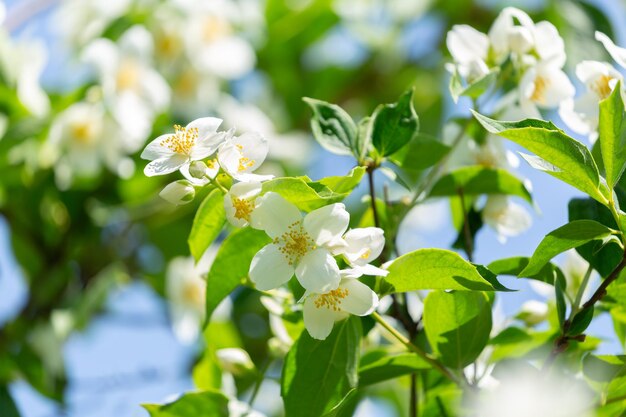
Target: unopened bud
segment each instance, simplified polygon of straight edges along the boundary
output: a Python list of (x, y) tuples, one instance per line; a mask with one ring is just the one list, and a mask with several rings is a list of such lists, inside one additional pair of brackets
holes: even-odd
[(546, 303), (534, 300), (528, 300), (521, 306), (521, 310), (517, 317), (532, 326), (539, 324), (547, 318), (548, 314), (548, 307)]
[(524, 54), (532, 48), (533, 44), (533, 40), (532, 35), (528, 29), (524, 27), (520, 26), (516, 26), (511, 28), (508, 34), (508, 38), (509, 44), (511, 51), (515, 52), (519, 54)]
[(249, 355), (245, 350), (238, 348), (226, 348), (217, 350), (216, 355), (220, 363), (221, 368), (225, 371), (237, 376), (254, 371), (255, 367)]
[(195, 189), (189, 181), (183, 180), (179, 180), (169, 184), (159, 193), (160, 197), (169, 202), (176, 205), (181, 205), (186, 204), (190, 202), (194, 199), (195, 195)]
[(193, 161), (190, 166), (189, 171), (190, 174), (193, 178), (202, 179), (206, 176), (207, 170), (208, 168), (206, 164), (202, 161)]

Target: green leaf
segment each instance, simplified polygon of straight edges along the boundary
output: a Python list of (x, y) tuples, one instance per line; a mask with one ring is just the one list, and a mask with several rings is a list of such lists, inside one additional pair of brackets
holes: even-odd
[(432, 367), (426, 361), (413, 353), (390, 354), (387, 350), (381, 349), (369, 352), (362, 357), (359, 368), (359, 387), (363, 387), (413, 373), (417, 371), (430, 369)]
[(7, 388), (3, 386), (0, 386), (0, 410), (2, 410), (2, 417), (20, 417), (20, 413)]
[(620, 376), (626, 375), (626, 355), (588, 355), (583, 359), (582, 370), (585, 377), (598, 382), (609, 382)]
[(519, 196), (532, 204), (532, 196), (521, 180), (506, 170), (499, 168), (491, 168), (480, 166), (466, 166), (452, 171), (439, 179), (435, 184), (429, 194), (430, 197), (451, 196), (457, 196), (460, 188), (466, 196), (474, 196), (486, 194), (503, 194)]
[(605, 185), (601, 184), (598, 169), (587, 147), (567, 135), (552, 123), (539, 120), (529, 119), (517, 122), (500, 122), (486, 117), (478, 113), (472, 112), (477, 120), (491, 133), (500, 135), (524, 147), (538, 156), (522, 155), (532, 167), (544, 171), (582, 191), (603, 204), (607, 204), (610, 192)]
[[(605, 277), (609, 275), (622, 259), (623, 251), (618, 244), (610, 244), (599, 248), (600, 242), (590, 242), (576, 248), (576, 250), (592, 267), (598, 271), (601, 276)], [(599, 222), (608, 227), (618, 229), (617, 225), (609, 209), (592, 199), (575, 198), (571, 200), (568, 205), (569, 222), (582, 219), (591, 219)]]
[(357, 127), (352, 118), (338, 105), (332, 104), (319, 100), (306, 97), (302, 99), (312, 108), (314, 114), (311, 120), (311, 127), (314, 137), (324, 148), (333, 153), (341, 155), (353, 155), (357, 158), (361, 154), (361, 150), (357, 148)]
[(611, 94), (605, 99), (600, 102), (599, 124), (598, 126), (600, 147), (606, 175), (607, 186), (612, 189), (619, 180), (626, 166), (626, 123), (623, 122), (625, 118), (624, 109), (624, 105), (621, 94), (621, 83), (619, 80)]
[(497, 275), (508, 275), (523, 278), (528, 278), (533, 279), (553, 285), (556, 279), (562, 280), (564, 283), (565, 278), (561, 270), (555, 265), (551, 263), (546, 264), (539, 272), (530, 276), (522, 276), (521, 273), (527, 266), (530, 260), (528, 257), (511, 257), (495, 261), (489, 264), (487, 267), (490, 271)]
[(532, 276), (538, 274), (547, 263), (555, 256), (570, 249), (575, 248), (595, 239), (603, 239), (612, 235), (613, 231), (609, 228), (598, 222), (593, 220), (575, 220), (553, 231), (546, 235), (537, 248), (532, 256), (528, 265), (520, 274), (523, 276)]
[(225, 298), (238, 286), (244, 283), (248, 276), (250, 263), (255, 254), (272, 240), (262, 231), (253, 229), (248, 227), (236, 230), (227, 237), (221, 245), (207, 277), (206, 294), (206, 323), (208, 323), (212, 314), (219, 304)]
[(347, 176), (339, 176), (327, 177), (317, 181), (312, 181), (306, 177), (283, 177), (274, 179), (263, 183), (263, 193), (272, 191), (278, 193), (286, 199), (297, 206), (301, 210), (308, 212), (326, 205), (341, 201), (349, 195), (352, 191), (360, 182), (365, 172), (365, 167), (356, 167)]
[(568, 329), (567, 334), (574, 336), (582, 334), (587, 328), (591, 322), (593, 318), (594, 313), (594, 309), (593, 305), (576, 312), (577, 313), (572, 320), (571, 324)]
[(458, 98), (461, 96), (466, 96), (472, 98), (478, 98), (490, 88), (496, 80), (499, 73), (499, 68), (494, 68), (488, 73), (480, 77), (468, 85), (463, 85), (461, 78), (457, 71), (454, 72), (451, 77), (449, 86), (449, 90), (455, 103), (458, 102)]
[(557, 315), (560, 327), (562, 328), (565, 321), (566, 312), (567, 306), (566, 308), (565, 295), (565, 284), (559, 280), (557, 280), (554, 285), (555, 289), (556, 306), (557, 310)]
[(152, 404), (143, 404), (142, 407), (148, 411), (151, 417), (194, 417), (198, 416), (207, 417), (226, 417), (229, 415), (228, 406), (228, 398), (219, 392), (215, 391), (204, 391), (185, 394), (175, 401), (164, 405)]
[(385, 104), (378, 107), (373, 115), (372, 128), (371, 136), (373, 145), (381, 156), (388, 156), (396, 152), (408, 143), (418, 133), (419, 127), (419, 120), (412, 103), (413, 93), (413, 88), (403, 94), (400, 98), (397, 103), (389, 104)]
[(483, 278), (475, 266), (464, 260), (461, 256), (454, 252), (442, 249), (420, 249), (398, 257), (388, 268), (389, 272), (386, 278), (387, 282), (394, 286), (395, 292), (404, 292), (431, 289), (444, 289), (490, 291), (496, 290), (493, 285)]
[(433, 137), (425, 134), (417, 134), (409, 143), (409, 144), (390, 156), (390, 160), (407, 172), (420, 172), (435, 165), (445, 157), (450, 152), (451, 147), (445, 144)]
[(330, 412), (343, 401), (345, 397), (357, 388), (357, 372), (361, 334), (360, 321), (356, 318), (352, 317), (347, 320), (336, 323), (332, 332), (326, 340), (316, 340), (310, 337), (308, 332), (304, 331), (288, 353), (285, 359), (282, 376), (282, 396), (284, 401), (286, 417), (317, 417), (322, 416)]
[(444, 365), (457, 369), (460, 369), (472, 363), (477, 358), (488, 343), (492, 325), (491, 306), (486, 295), (481, 292), (456, 292), (433, 291), (425, 299), (423, 316), (425, 332), (432, 349)]
[(219, 189), (215, 189), (208, 194), (198, 209), (194, 218), (191, 231), (188, 240), (190, 251), (196, 261), (197, 262), (208, 248), (218, 236), (222, 229), (226, 220), (223, 202), (224, 197), (222, 193)]

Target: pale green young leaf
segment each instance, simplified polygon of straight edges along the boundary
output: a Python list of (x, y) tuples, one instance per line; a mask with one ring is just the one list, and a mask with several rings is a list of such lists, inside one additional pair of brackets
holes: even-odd
[(249, 267), (253, 257), (260, 249), (271, 241), (265, 232), (247, 227), (235, 231), (228, 236), (221, 245), (207, 276), (206, 295), (206, 323), (208, 323), (212, 314), (219, 304), (225, 298), (238, 286), (244, 283), (248, 277)]
[(357, 388), (358, 378), (357, 373), (361, 332), (361, 326), (358, 318), (352, 317), (335, 324), (333, 331), (326, 340), (317, 340), (310, 337), (308, 332), (304, 331), (292, 347), (286, 356), (283, 368), (281, 385), (286, 417), (317, 417), (325, 415), (341, 404), (345, 397)]
[(378, 107), (373, 115), (371, 130), (372, 143), (381, 156), (388, 156), (396, 152), (408, 143), (418, 133), (419, 127), (419, 120), (412, 103), (413, 93), (412, 89), (403, 94), (396, 103), (390, 104), (385, 104)]
[(598, 127), (600, 147), (608, 186), (612, 189), (619, 180), (626, 166), (626, 123), (624, 123), (625, 115), (624, 105), (621, 94), (621, 83), (619, 80), (611, 94), (605, 99), (600, 102), (599, 123)]
[(386, 281), (394, 286), (394, 292), (403, 292), (432, 289), (445, 289), (491, 291), (497, 290), (490, 282), (483, 277), (474, 265), (466, 261), (457, 253), (442, 249), (420, 249), (398, 257), (389, 267)]
[(486, 92), (493, 84), (497, 79), (499, 72), (499, 68), (493, 68), (491, 71), (475, 80), (471, 83), (467, 85), (464, 85), (458, 72), (456, 71), (451, 75), (449, 86), (449, 90), (455, 103), (458, 102), (458, 97), (465, 96), (476, 99)]
[(311, 120), (311, 127), (314, 137), (324, 148), (333, 153), (341, 155), (360, 155), (361, 151), (357, 147), (357, 143), (358, 131), (357, 126), (348, 113), (337, 105), (329, 103), (319, 100), (306, 97), (302, 99), (312, 108), (314, 114)]
[(223, 193), (218, 189), (214, 189), (207, 196), (201, 204), (194, 218), (191, 231), (188, 239), (188, 243), (190, 251), (196, 261), (200, 259), (204, 253), (218, 236), (224, 225), (226, 220), (223, 202)]
[(603, 204), (607, 204), (610, 193), (605, 184), (601, 183), (597, 166), (588, 148), (566, 134), (552, 123), (539, 120), (529, 119), (517, 122), (501, 122), (486, 117), (473, 111), (474, 115), (487, 131), (504, 137), (524, 147), (537, 155), (536, 157), (523, 155), (528, 162), (535, 168), (544, 171), (584, 192)]
[(518, 196), (532, 204), (532, 197), (529, 191), (521, 180), (506, 170), (499, 168), (492, 168), (480, 166), (468, 166), (456, 169), (440, 178), (431, 190), (429, 195), (432, 197), (447, 196), (457, 196), (460, 189), (464, 195), (503, 194)]
[(432, 349), (444, 365), (457, 369), (461, 369), (470, 364), (477, 358), (488, 343), (492, 325), (491, 306), (487, 296), (481, 292), (453, 291), (455, 292), (433, 291), (425, 299), (423, 316), (425, 332)]
[(532, 276), (538, 274), (547, 263), (555, 256), (567, 250), (575, 248), (593, 240), (606, 238), (614, 232), (611, 229), (596, 221), (590, 220), (575, 220), (553, 231), (546, 235), (537, 248), (531, 258), (529, 263), (520, 274), (520, 276)]
[(527, 278), (537, 280), (554, 286), (555, 279), (564, 282), (565, 278), (563, 273), (559, 267), (549, 262), (537, 273), (530, 276), (520, 276), (521, 272), (526, 268), (530, 261), (530, 257), (511, 257), (494, 261), (487, 266), (488, 270), (497, 275), (508, 275), (523, 278)]
[(204, 391), (202, 392), (193, 392), (185, 394), (175, 401), (170, 403), (161, 405), (155, 404), (142, 404), (143, 408), (147, 410), (151, 417), (195, 417), (199, 416), (208, 417), (229, 417), (228, 406), (228, 398), (221, 393), (216, 391)]
[(263, 183), (263, 193), (272, 191), (278, 193), (287, 200), (297, 206), (301, 210), (308, 212), (326, 205), (339, 202), (346, 198), (360, 182), (365, 172), (365, 167), (356, 167), (350, 173), (345, 176), (337, 176), (327, 177), (317, 181), (312, 181), (306, 177), (280, 177)]

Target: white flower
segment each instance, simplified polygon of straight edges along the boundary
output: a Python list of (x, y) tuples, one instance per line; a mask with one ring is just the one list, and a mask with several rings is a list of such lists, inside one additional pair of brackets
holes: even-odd
[(378, 295), (366, 285), (355, 279), (343, 279), (337, 288), (323, 293), (311, 293), (307, 295), (304, 301), (303, 314), (304, 324), (311, 337), (321, 340), (325, 339), (330, 333), (335, 322), (346, 318), (351, 314), (359, 316), (364, 316), (372, 313), (375, 309), (378, 303)]
[(206, 283), (201, 274), (207, 271), (203, 267), (213, 254), (208, 252), (207, 256), (196, 266), (192, 257), (180, 257), (172, 259), (168, 266), (166, 274), (166, 296), (169, 302), (174, 333), (183, 342), (189, 343), (195, 340), (199, 333), (200, 324), (204, 320), (205, 312), (205, 299)]
[(536, 300), (527, 300), (522, 304), (518, 318), (522, 319), (525, 322), (530, 325), (536, 325), (547, 319), (548, 313), (548, 305), (544, 302)]
[(193, 200), (195, 196), (195, 189), (189, 181), (183, 180), (179, 180), (171, 183), (166, 186), (159, 194), (160, 197), (172, 204), (179, 205), (187, 204)]
[(247, 226), (250, 222), (251, 216), (255, 209), (256, 205), (256, 199), (262, 191), (262, 184), (259, 182), (241, 182), (233, 185), (225, 196), (224, 201), (224, 206), (227, 220), (234, 226), (239, 227)]
[(274, 241), (261, 249), (252, 260), (249, 274), (251, 279), (261, 291), (279, 287), (290, 279), (294, 273), (302, 286), (310, 292), (323, 293), (336, 288), (340, 280), (340, 274), (337, 262), (333, 257), (331, 251), (337, 244), (348, 227), (349, 215), (343, 204), (337, 203), (322, 207), (309, 213), (303, 218), (298, 208), (274, 192), (269, 192), (259, 199), (259, 205), (251, 215), (251, 226), (264, 230)]
[(611, 65), (607, 63), (595, 61), (583, 61), (576, 66), (576, 75), (582, 81), (586, 88), (586, 90), (580, 97), (563, 102), (559, 110), (559, 114), (568, 127), (578, 134), (587, 135), (592, 143), (596, 140), (598, 135), (597, 130), (599, 120), (599, 102), (609, 96), (615, 87), (618, 80), (623, 80), (622, 75)]
[(145, 167), (144, 172), (146, 176), (164, 175), (179, 170), (189, 179), (193, 181), (189, 172), (189, 166), (192, 161), (200, 160), (208, 157), (213, 154), (224, 141), (229, 132), (216, 132), (222, 120), (211, 117), (205, 117), (193, 121), (185, 127), (175, 125), (175, 134), (165, 134), (158, 137), (148, 144), (141, 155), (142, 158), (152, 161)]
[(511, 237), (519, 235), (530, 227), (532, 220), (527, 211), (521, 206), (511, 201), (509, 197), (500, 195), (492, 195), (488, 197), (482, 213), (483, 221), (495, 230), (501, 242), (505, 242), (507, 237)]
[[(559, 68), (563, 66), (566, 58), (563, 39), (559, 35), (555, 26), (549, 22), (543, 21), (535, 24), (529, 16), (523, 11), (513, 7), (506, 7), (499, 15), (494, 22), (488, 34), (491, 44), (493, 54), (497, 62), (502, 62), (511, 53), (515, 53), (522, 63), (529, 59), (541, 61), (550, 61)], [(536, 58), (532, 58), (532, 52), (536, 54)]]
[(347, 262), (352, 268), (341, 272), (343, 276), (357, 277), (363, 275), (387, 276), (388, 271), (382, 269), (369, 264), (374, 260), (380, 256), (385, 244), (384, 233), (382, 229), (374, 227), (351, 229), (343, 236), (343, 241), (334, 252), (336, 255), (342, 255)]
[(161, 75), (152, 67), (150, 61), (153, 49), (153, 42), (150, 34), (143, 26), (133, 26), (124, 33), (116, 43), (104, 38), (97, 39), (87, 46), (83, 54), (83, 60), (95, 67), (103, 90), (104, 99), (111, 109), (114, 116), (119, 123), (132, 133), (132, 138), (140, 147), (151, 130), (154, 118), (157, 114), (165, 110), (170, 101), (170, 90), (168, 85)]
[(263, 163), (267, 155), (269, 148), (268, 142), (263, 136), (258, 133), (245, 133), (239, 136), (233, 136), (224, 143), (220, 148), (218, 154), (218, 161), (223, 170), (238, 181), (265, 181), (274, 177), (270, 175), (260, 175), (252, 173)]
[(100, 0), (64, 0), (61, 4), (55, 16), (56, 23), (53, 28), (59, 30), (64, 37), (73, 44), (81, 45), (101, 35), (108, 25), (114, 20), (125, 14), (133, 0), (108, 0), (104, 2)]
[(519, 87), (519, 102), (521, 109), (527, 117), (534, 118), (542, 118), (539, 109), (549, 109), (558, 107), (561, 103), (571, 99), (575, 94), (575, 88), (565, 73), (556, 65), (549, 61), (539, 63), (535, 66), (528, 69), (522, 77)]
[(449, 51), (457, 65), (457, 69), (460, 75), (470, 83), (475, 80), (488, 73), (489, 69), (486, 62), (489, 50), (489, 39), (486, 35), (467, 25), (455, 25), (448, 33), (446, 39), (446, 44)]
[(244, 350), (240, 348), (224, 348), (216, 351), (216, 355), (222, 369), (225, 371), (237, 376), (254, 371), (255, 367), (248, 353)]

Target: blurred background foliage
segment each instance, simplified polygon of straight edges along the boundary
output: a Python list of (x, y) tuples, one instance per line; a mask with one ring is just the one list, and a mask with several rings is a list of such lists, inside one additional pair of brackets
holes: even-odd
[[(140, 0), (26, 0), (9, 2), (0, 33), (0, 216), (8, 225), (11, 247), (20, 271), (0, 269), (0, 282), (20, 273), (28, 287), (26, 300), (0, 328), (0, 415), (17, 416), (7, 387), (22, 378), (42, 395), (63, 403), (67, 382), (61, 348), (71, 333), (85, 329), (95, 315), (102, 313), (110, 291), (140, 279), (165, 298), (168, 263), (176, 257), (189, 255), (186, 241), (201, 195), (191, 204), (176, 208), (157, 197), (167, 180), (144, 177), (138, 153), (147, 140), (202, 115), (224, 117), (226, 126), (257, 130), (269, 137), (271, 162), (266, 170), (274, 174), (339, 173), (325, 161), (309, 133), (310, 110), (301, 97), (313, 97), (340, 105), (356, 118), (370, 114), (379, 103), (394, 102), (408, 87), (415, 86), (414, 105), (420, 119), (422, 132), (440, 138), (444, 121), (463, 112), (463, 105), (455, 108), (447, 90), (445, 35), (452, 25), (464, 23), (485, 33), (502, 7), (512, 2), (457, 0), (219, 0), (205, 2)], [(195, 383), (200, 387), (211, 387), (220, 372), (211, 358), (219, 348), (244, 347), (259, 368), (269, 361), (267, 315), (256, 294), (242, 289), (233, 295), (233, 320), (213, 323), (204, 333), (206, 343), (196, 349)], [(593, 39), (595, 29), (615, 37), (607, 11), (624, 8), (594, 1), (541, 0), (517, 3), (535, 19), (554, 22), (568, 47), (568, 65), (584, 59), (605, 59), (605, 53)], [(390, 386), (382, 385), (376, 391), (401, 409), (405, 404)], [(254, 384), (256, 375), (243, 373), (235, 380), (241, 393)], [(129, 42), (129, 30), (140, 34)], [(78, 102), (89, 109), (75, 110)], [(43, 89), (38, 82), (43, 72)]]

